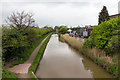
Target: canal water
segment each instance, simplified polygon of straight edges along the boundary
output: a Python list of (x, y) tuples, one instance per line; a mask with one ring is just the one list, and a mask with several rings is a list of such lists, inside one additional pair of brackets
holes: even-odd
[(37, 69), (36, 73), (35, 73), (38, 78), (112, 78), (113, 76), (111, 75), (102, 68), (97, 65), (90, 60), (85, 57), (65, 43), (59, 41), (58, 36), (57, 34), (53, 34), (51, 37), (50, 41), (49, 41), (43, 56), (40, 62), (40, 64)]

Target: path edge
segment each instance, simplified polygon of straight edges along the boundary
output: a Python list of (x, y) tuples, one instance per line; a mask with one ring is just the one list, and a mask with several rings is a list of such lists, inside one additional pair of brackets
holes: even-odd
[[(35, 66), (35, 70), (32, 71), (31, 73), (30, 69), (35, 59), (36, 59), (36, 57), (34, 59), (30, 67), (29, 68), (28, 74), (30, 75), (30, 78), (35, 78), (36, 80), (39, 80), (38, 77), (35, 74), (39, 65), (39, 63), (41, 60), (44, 54), (44, 52), (51, 37), (52, 33), (50, 33), (45, 39), (43, 43), (41, 46), (43, 46), (44, 43), (48, 37), (49, 38), (46, 44), (44, 49), (42, 55), (40, 56), (39, 61), (37, 62), (37, 65)], [(38, 52), (40, 51), (40, 48)], [(32, 74), (32, 76), (30, 74)], [(38, 54), (38, 53), (37, 53)], [(37, 56), (37, 55), (36, 56)]]

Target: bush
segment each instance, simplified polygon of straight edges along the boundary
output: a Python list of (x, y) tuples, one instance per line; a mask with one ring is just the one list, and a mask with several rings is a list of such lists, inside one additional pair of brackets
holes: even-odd
[(61, 27), (59, 31), (59, 33), (63, 34), (67, 33), (67, 28)]
[(116, 50), (118, 50), (117, 43), (118, 45), (118, 38), (114, 36), (117, 36), (117, 32), (118, 34), (120, 31), (120, 17), (118, 17), (113, 19), (112, 19), (108, 21), (106, 21), (97, 26), (94, 26), (92, 31), (91, 32), (90, 39), (86, 40), (83, 46), (83, 48), (89, 48), (94, 47), (105, 50), (108, 54), (110, 54), (114, 52)]
[(91, 39), (86, 39), (82, 47), (83, 48), (93, 48), (94, 46), (93, 40)]
[(118, 36), (112, 36), (112, 37), (109, 41), (105, 48), (105, 51), (108, 53), (106, 54), (113, 53), (118, 53), (119, 48), (118, 41)]
[(15, 30), (16, 29), (10, 29), (3, 27), (2, 39), (2, 43), (3, 57), (5, 60), (9, 59), (11, 57), (17, 57), (15, 56), (20, 55), (18, 54), (22, 51), (24, 51), (24, 48), (28, 46), (29, 43), (27, 41), (27, 36), (25, 35), (23, 36), (20, 32)]
[(2, 32), (3, 30), (2, 35), (2, 46), (3, 56), (3, 60), (8, 61), (14, 58), (22, 58), (26, 55), (29, 55), (27, 54), (23, 54), (25, 53), (25, 49), (26, 50), (33, 47), (34, 42), (36, 42), (44, 35), (49, 34), (47, 33), (51, 32), (51, 29), (47, 28), (49, 29), (37, 28), (32, 28), (28, 27), (28, 28), (24, 30), (24, 29), (17, 30), (13, 28), (10, 28), (2, 27)]
[(117, 75), (118, 75), (118, 64), (117, 66), (115, 65), (110, 65), (112, 66), (108, 67), (108, 69), (112, 74)]

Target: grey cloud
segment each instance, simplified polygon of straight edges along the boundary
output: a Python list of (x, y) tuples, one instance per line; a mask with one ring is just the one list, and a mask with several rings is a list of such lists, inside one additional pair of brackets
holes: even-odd
[(110, 11), (110, 14), (115, 14), (117, 10), (115, 4), (117, 4), (117, 0), (114, 5), (115, 6), (111, 5), (110, 6), (111, 2), (105, 3), (107, 2), (101, 2), (100, 0), (94, 1), (96, 0), (48, 0), (50, 1), (46, 0), (4, 0), (4, 2), (2, 2), (3, 5), (2, 15), (3, 13), (2, 18), (3, 18), (2, 20), (6, 19), (6, 17), (10, 15), (13, 11), (20, 11), (24, 10), (26, 12), (32, 11), (34, 13), (34, 17), (36, 21), (36, 23), (40, 26), (51, 25), (49, 26), (61, 25), (76, 26), (81, 25), (92, 24), (96, 25), (98, 21), (98, 14), (102, 8), (103, 3), (104, 4), (108, 6), (108, 10)]
[[(84, 2), (84, 1), (88, 2), (88, 0), (2, 0), (2, 2)], [(90, 1), (94, 1), (96, 0), (92, 0)]]
[(118, 12), (120, 15), (120, 2), (119, 0), (118, 7)]

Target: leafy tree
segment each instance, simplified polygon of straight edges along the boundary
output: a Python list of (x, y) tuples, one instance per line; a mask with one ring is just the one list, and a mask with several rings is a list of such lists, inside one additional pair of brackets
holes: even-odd
[(28, 47), (27, 36), (26, 35), (24, 36), (18, 31), (14, 29), (10, 29), (5, 27), (3, 27), (3, 28), (2, 32), (3, 30), (2, 35), (2, 45), (3, 57), (5, 60), (11, 57), (14, 57), (19, 54), (22, 49), (22, 52), (27, 45)]
[(109, 41), (107, 45), (105, 47), (105, 51), (108, 53), (118, 53), (119, 46), (118, 41), (119, 41), (118, 36), (112, 36), (112, 37)]
[(106, 21), (97, 26), (94, 26), (89, 39), (85, 40), (84, 45), (83, 43), (83, 48), (90, 48), (94, 47), (105, 50), (107, 54), (109, 54), (118, 53), (115, 51), (119, 51), (119, 45), (118, 47), (120, 40), (120, 39), (117, 34), (120, 32), (120, 17), (117, 17), (117, 18), (109, 20), (110, 21)]
[(59, 34), (60, 33), (64, 34), (67, 33), (67, 28), (63, 27), (62, 26), (59, 30)]
[(73, 30), (80, 30), (81, 27), (72, 27), (74, 28), (70, 28)]
[(33, 15), (28, 13), (24, 13), (24, 10), (22, 13), (16, 12), (18, 13), (13, 13), (10, 17), (6, 18), (8, 19), (7, 23), (9, 24), (9, 27), (2, 26), (2, 42), (3, 60), (7, 61), (8, 60), (12, 59), (13, 58), (23, 58), (24, 56), (25, 55), (29, 55), (27, 54), (28, 53), (24, 54), (25, 52), (25, 50), (32, 48), (34, 43), (38, 41), (38, 39), (39, 41), (41, 37), (47, 34), (52, 31), (52, 28), (46, 27), (47, 28), (30, 27), (34, 22), (35, 21), (32, 17)]
[(58, 33), (59, 27), (60, 26), (55, 26), (54, 29), (55, 32)]
[[(40, 40), (41, 37), (50, 32), (52, 31), (48, 28), (49, 29), (39, 28), (41, 29), (37, 28), (32, 28), (28, 27), (28, 28), (23, 31), (25, 32), (20, 33), (22, 32), (15, 30), (17, 29), (11, 28), (7, 28), (3, 26), (2, 29), (2, 50), (3, 60), (8, 61), (6, 60), (14, 58), (19, 57), (17, 58), (23, 57), (22, 55), (24, 54), (25, 50), (31, 48), (32, 46), (33, 44), (34, 46), (34, 42), (38, 42), (36, 41)], [(27, 55), (26, 53), (25, 55)]]
[(106, 7), (107, 6), (103, 6), (103, 8), (99, 14), (99, 20), (98, 24), (100, 24), (106, 20), (107, 20), (111, 19), (109, 17), (108, 11)]

